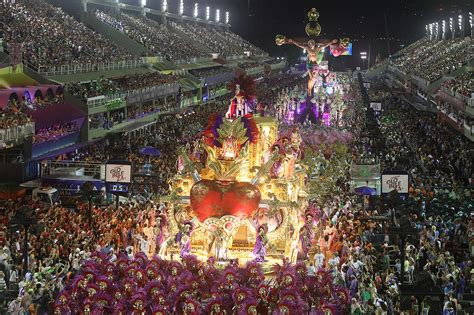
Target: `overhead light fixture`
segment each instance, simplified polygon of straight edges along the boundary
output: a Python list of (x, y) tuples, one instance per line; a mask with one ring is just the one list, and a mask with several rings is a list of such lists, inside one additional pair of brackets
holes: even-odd
[(220, 10), (218, 9), (216, 9), (216, 13), (215, 20), (216, 22), (220, 22)]
[(141, 0), (141, 6), (144, 7), (146, 6), (146, 2), (148, 1), (145, 0)]
[(183, 15), (184, 11), (184, 0), (180, 0), (179, 13), (181, 15)]
[(226, 12), (225, 23), (228, 24), (229, 24), (230, 20), (230, 16), (228, 11)]
[(194, 7), (194, 11), (193, 14), (194, 18), (197, 18), (198, 16), (198, 3), (195, 3)]
[(167, 0), (162, 0), (162, 10), (163, 12), (167, 12), (168, 9)]
[(209, 20), (210, 18), (210, 8), (208, 5), (206, 8), (206, 20)]

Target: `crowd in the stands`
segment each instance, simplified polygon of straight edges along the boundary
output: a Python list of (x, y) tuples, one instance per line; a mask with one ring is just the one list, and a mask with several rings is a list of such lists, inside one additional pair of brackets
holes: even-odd
[(207, 77), (209, 77), (224, 73), (232, 73), (233, 69), (225, 67), (215, 67), (211, 68), (195, 69), (189, 71), (189, 73), (196, 77), (203, 79)]
[(166, 25), (161, 24), (150, 18), (142, 16), (129, 14), (121, 12), (117, 13), (103, 12), (98, 10), (94, 12), (98, 19), (110, 25), (118, 30), (146, 47), (152, 53), (154, 53), (170, 61), (174, 62), (180, 60), (187, 60), (198, 57), (208, 57), (209, 55), (204, 53), (190, 43), (179, 36), (172, 31), (168, 29)]
[(463, 39), (459, 38), (452, 39), (429, 41), (425, 38), (401, 51), (399, 56), (393, 60), (393, 65), (405, 73), (412, 74), (430, 82), (436, 81), (443, 76), (461, 67), (467, 60), (470, 47), (472, 40), (468, 37)]
[(469, 98), (474, 98), (474, 72), (470, 71), (472, 72), (467, 72), (455, 78), (450, 80), (443, 83), (443, 86), (454, 92), (456, 92)]
[(258, 67), (262, 67), (260, 66), (262, 65), (257, 62), (249, 61), (245, 61), (247, 62), (242, 62), (238, 64), (238, 67), (242, 69), (247, 70)]
[(210, 53), (217, 53), (225, 57), (232, 56), (243, 56), (246, 52), (250, 52), (253, 54), (261, 54), (264, 52), (246, 41), (239, 36), (228, 31), (222, 30), (218, 30), (214, 27), (182, 22), (169, 22), (170, 26), (183, 33), (190, 38), (210, 50)]
[(170, 74), (166, 75), (156, 71), (154, 72), (150, 72), (137, 74), (127, 75), (117, 78), (110, 78), (100, 77), (96, 80), (87, 82), (73, 82), (65, 84), (65, 89), (70, 93), (83, 99), (97, 96), (106, 95), (106, 96), (129, 91), (137, 90), (149, 87), (161, 86), (165, 84), (174, 83), (179, 80), (178, 76)]
[(133, 57), (123, 49), (100, 34), (93, 31), (67, 14), (61, 9), (50, 4), (43, 0), (28, 1), (24, 0), (0, 2), (0, 30), (3, 35), (3, 39), (8, 43), (21, 43), (25, 61), (36, 67), (44, 66), (48, 67), (75, 64), (97, 63), (115, 61), (129, 60)]
[(66, 123), (62, 123), (39, 129), (38, 129), (33, 137), (33, 144), (37, 144), (45, 142), (57, 140), (62, 137), (78, 131), (79, 131), (79, 126), (74, 122), (70, 122)]
[(19, 126), (26, 124), (32, 121), (31, 117), (22, 112), (18, 110), (14, 110), (13, 108), (9, 107), (5, 107), (1, 109), (0, 110), (0, 129), (7, 129), (12, 127)]

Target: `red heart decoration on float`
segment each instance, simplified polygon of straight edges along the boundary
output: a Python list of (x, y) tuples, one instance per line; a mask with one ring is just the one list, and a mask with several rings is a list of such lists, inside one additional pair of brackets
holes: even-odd
[(251, 215), (253, 211), (258, 208), (261, 198), (261, 193), (257, 187), (247, 182), (230, 182), (211, 180), (201, 180), (193, 185), (190, 196), (191, 206), (198, 219), (202, 222), (211, 217), (219, 218), (226, 215), (231, 215), (237, 217), (247, 217)]

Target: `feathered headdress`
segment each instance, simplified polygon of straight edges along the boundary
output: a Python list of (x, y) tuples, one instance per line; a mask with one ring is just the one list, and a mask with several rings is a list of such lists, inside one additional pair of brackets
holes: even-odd
[(227, 88), (230, 91), (235, 95), (236, 94), (237, 86), (241, 87), (240, 88), (240, 91), (243, 95), (248, 101), (252, 101), (255, 98), (256, 94), (256, 87), (255, 80), (244, 72), (236, 72), (236, 76), (228, 83)]

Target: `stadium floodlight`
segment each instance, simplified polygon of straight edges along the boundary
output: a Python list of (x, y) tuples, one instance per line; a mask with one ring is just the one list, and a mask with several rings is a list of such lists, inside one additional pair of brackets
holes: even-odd
[(367, 52), (360, 52), (361, 59), (365, 60), (366, 58), (367, 60)]
[(228, 24), (229, 24), (230, 18), (229, 12), (227, 10), (225, 18), (225, 23)]
[(167, 12), (168, 9), (167, 0), (162, 0), (162, 12)]
[(184, 11), (184, 0), (180, 0), (179, 10), (179, 14), (182, 15), (183, 15)]
[(147, 0), (141, 0), (141, 6), (143, 7), (147, 6), (146, 5)]
[(210, 8), (208, 5), (206, 8), (206, 20), (208, 21), (210, 18)]
[(198, 17), (198, 3), (195, 3), (194, 8), (193, 17), (196, 18)]
[(218, 9), (216, 9), (216, 13), (215, 20), (216, 22), (220, 22), (220, 10)]
[(450, 21), (450, 31), (453, 32), (454, 30), (453, 18), (451, 16)]
[(469, 19), (470, 27), (473, 28), (474, 26), (473, 13), (471, 12), (469, 12)]
[(463, 17), (464, 16), (460, 15), (458, 17), (458, 22), (459, 30), (462, 30), (463, 28)]

